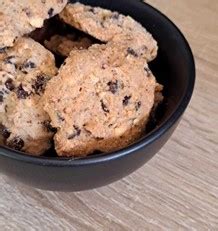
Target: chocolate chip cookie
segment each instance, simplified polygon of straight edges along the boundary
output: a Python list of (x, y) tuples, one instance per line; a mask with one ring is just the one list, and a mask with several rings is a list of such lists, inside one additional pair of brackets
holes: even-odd
[(67, 3), (67, 0), (21, 0), (17, 1), (9, 0), (2, 0), (0, 4), (0, 49), (4, 49), (4, 48), (13, 46), (14, 43), (17, 38), (32, 31), (36, 28), (39, 28), (43, 26), (44, 20), (49, 18), (60, 12), (64, 7)]
[(64, 36), (60, 35), (55, 35), (51, 37), (49, 41), (46, 40), (44, 43), (46, 48), (47, 48), (51, 51), (57, 54), (65, 57), (69, 56), (70, 52), (74, 49), (86, 49), (92, 45), (93, 43), (91, 39), (87, 37), (83, 36), (78, 36), (75, 34), (69, 34)]
[(1, 135), (4, 139), (4, 143), (10, 147), (17, 150), (22, 151), (36, 155), (40, 155), (50, 148), (54, 130), (50, 125), (49, 115), (43, 110), (41, 99), (44, 92), (45, 87), (47, 83), (57, 72), (55, 64), (54, 56), (42, 46), (40, 44), (29, 38), (20, 38), (15, 43), (13, 48), (9, 48), (0, 54), (0, 129)]
[(151, 61), (156, 57), (158, 48), (157, 43), (153, 38), (151, 34), (137, 22), (130, 17), (108, 10), (97, 7), (93, 7), (84, 5), (80, 3), (76, 3), (74, 4), (68, 4), (65, 8), (60, 14), (60, 18), (65, 22), (82, 31), (104, 42), (108, 42), (110, 41), (122, 43), (125, 45), (125, 50), (128, 48), (129, 53), (138, 56), (144, 57), (147, 61)]
[(93, 45), (87, 50), (73, 50), (59, 71), (58, 75), (51, 79), (46, 88), (43, 98), (45, 111), (50, 115), (52, 126), (56, 128), (57, 132), (54, 138), (56, 150), (59, 156), (85, 156), (96, 151), (109, 152), (117, 150), (127, 146), (140, 138), (144, 131), (155, 101), (155, 93), (157, 84), (156, 80), (148, 66), (145, 59), (138, 57), (128, 51), (122, 43), (118, 47), (116, 43), (109, 43), (106, 45)]

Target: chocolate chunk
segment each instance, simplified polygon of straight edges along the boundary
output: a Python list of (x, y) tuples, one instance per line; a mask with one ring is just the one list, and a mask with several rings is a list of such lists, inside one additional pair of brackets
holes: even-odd
[(109, 110), (103, 101), (104, 100), (99, 101), (101, 102), (101, 106), (104, 112), (109, 113), (110, 111)]
[(24, 90), (22, 85), (21, 83), (17, 89), (17, 92), (16, 92), (18, 99), (25, 99), (29, 96), (28, 92)]
[(136, 102), (135, 108), (137, 112), (140, 108), (141, 106), (141, 101), (137, 101), (139, 102)]
[(131, 96), (125, 96), (123, 100), (123, 105), (126, 106), (129, 104), (129, 100), (131, 99)]
[(52, 132), (53, 133), (57, 132), (57, 129), (51, 126), (51, 122), (48, 120), (47, 120), (43, 122), (43, 126), (46, 128), (47, 132)]
[(129, 47), (127, 50), (127, 53), (134, 56), (134, 57), (138, 57), (138, 55), (135, 50)]
[(72, 134), (68, 136), (68, 140), (74, 139), (75, 137), (80, 135), (81, 133), (81, 129), (78, 127), (74, 125), (73, 126), (75, 130)]
[(150, 69), (147, 67), (144, 68), (144, 69), (146, 72), (148, 77), (150, 77), (152, 73)]
[(3, 125), (0, 125), (0, 133), (5, 139), (9, 138), (10, 134), (11, 134), (7, 128)]
[(54, 9), (52, 8), (50, 8), (48, 12), (49, 17), (52, 17), (54, 12)]
[(37, 77), (33, 85), (32, 86), (32, 87), (37, 95), (38, 94), (39, 94), (44, 92), (47, 82), (47, 80), (45, 76), (41, 75), (37, 76)]
[(111, 81), (106, 84), (109, 86), (109, 90), (114, 94), (118, 91), (119, 86), (118, 85), (118, 81), (117, 80), (115, 81)]
[(5, 83), (6, 88), (11, 91), (13, 91), (15, 88), (15, 86), (12, 79), (10, 78), (8, 78)]
[(9, 147), (19, 151), (24, 147), (24, 141), (19, 137), (14, 137), (14, 138), (7, 143), (7, 144)]

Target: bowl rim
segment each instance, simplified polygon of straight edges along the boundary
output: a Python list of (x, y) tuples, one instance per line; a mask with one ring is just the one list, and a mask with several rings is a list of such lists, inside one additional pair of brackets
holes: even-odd
[(62, 167), (67, 166), (81, 166), (88, 165), (97, 164), (116, 159), (121, 158), (145, 147), (151, 144), (169, 130), (177, 121), (181, 117), (188, 105), (191, 99), (193, 93), (195, 82), (196, 74), (194, 57), (192, 51), (188, 42), (183, 34), (177, 26), (165, 15), (157, 9), (149, 4), (142, 1), (138, 1), (138, 4), (141, 4), (141, 7), (148, 7), (157, 14), (158, 14), (169, 24), (174, 28), (181, 40), (187, 52), (187, 56), (189, 65), (189, 80), (184, 94), (177, 106), (171, 114), (160, 126), (156, 128), (139, 140), (133, 144), (127, 147), (117, 151), (108, 153), (104, 153), (93, 156), (89, 156), (80, 158), (66, 157), (51, 157), (35, 156), (27, 155), (22, 152), (16, 151), (4, 146), (0, 146), (0, 155), (5, 157), (24, 162), (37, 165)]

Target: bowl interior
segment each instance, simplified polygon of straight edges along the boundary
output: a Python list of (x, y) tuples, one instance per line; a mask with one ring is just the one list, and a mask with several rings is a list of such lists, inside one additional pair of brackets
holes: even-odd
[[(94, 6), (100, 6), (108, 9), (115, 10), (123, 14), (131, 16), (143, 25), (153, 36), (157, 40), (159, 48), (158, 56), (154, 61), (149, 64), (151, 69), (159, 82), (164, 85), (164, 96), (165, 98), (163, 104), (158, 108), (155, 121), (156, 122), (149, 125), (150, 129), (149, 133), (142, 137), (140, 141), (145, 139), (150, 134), (155, 132), (167, 122), (175, 113), (177, 111), (178, 116), (183, 112), (189, 101), (192, 93), (194, 82), (194, 63), (190, 49), (186, 41), (175, 26), (159, 12), (155, 10), (150, 6), (137, 0), (94, 0), (80, 0), (80, 2), (86, 4)], [(55, 158), (55, 151), (50, 150), (46, 155), (46, 156)], [(93, 155), (86, 158), (92, 158), (96, 156)], [(40, 159), (44, 157), (36, 157)], [(70, 2), (76, 2), (75, 0)]]

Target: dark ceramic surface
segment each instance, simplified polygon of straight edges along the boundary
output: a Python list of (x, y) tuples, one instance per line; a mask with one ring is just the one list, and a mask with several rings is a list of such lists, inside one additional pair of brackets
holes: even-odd
[(159, 51), (158, 58), (151, 64), (151, 68), (160, 83), (164, 84), (165, 88), (164, 93), (165, 97), (165, 101), (158, 115), (156, 128), (136, 143), (120, 151), (108, 154), (100, 154), (81, 159), (61, 159), (53, 157), (31, 157), (4, 147), (0, 147), (0, 172), (10, 176), (16, 180), (35, 187), (49, 190), (72, 191), (84, 190), (99, 187), (108, 184), (128, 175), (146, 163), (150, 158), (156, 154), (167, 141), (177, 126), (191, 98), (194, 86), (195, 78), (195, 66), (191, 50), (187, 42), (181, 33), (173, 23), (157, 10), (146, 4), (136, 0), (84, 0), (80, 2), (92, 5), (105, 7), (131, 16), (138, 21), (150, 31), (158, 42), (159, 46)]

